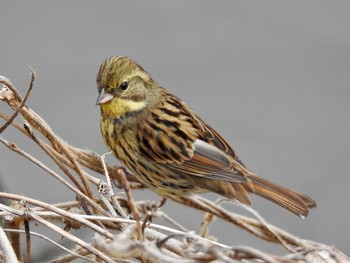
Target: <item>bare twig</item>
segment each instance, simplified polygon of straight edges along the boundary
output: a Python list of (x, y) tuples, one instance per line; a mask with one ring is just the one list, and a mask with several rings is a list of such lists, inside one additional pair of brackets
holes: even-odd
[(81, 192), (63, 179), (63, 178), (53, 171), (48, 167), (38, 160), (19, 148), (13, 143), (8, 142), (8, 141), (1, 137), (0, 138), (0, 142), (7, 146), (7, 147), (13, 151), (14, 151), (28, 159), (41, 168), (46, 171), (56, 179), (58, 180), (66, 186), (71, 190), (77, 194), (82, 197), (94, 207), (94, 208), (103, 213), (105, 213), (105, 211), (100, 207), (93, 200), (86, 196)]
[[(38, 145), (58, 166), (69, 178), (72, 184), (53, 171), (50, 167), (16, 145), (0, 136), (0, 142), (13, 151), (29, 160), (55, 178), (76, 195), (76, 201), (54, 204), (43, 202), (24, 196), (0, 192), (0, 198), (18, 201), (17, 206), (7, 206), (0, 203), (0, 218), (7, 218), (6, 223), (13, 228), (8, 236), (13, 235), (12, 253), (0, 231), (0, 251), (4, 245), (10, 251), (5, 254), (12, 256), (14, 262), (21, 259), (21, 241), (19, 237), (20, 230), (24, 225), (27, 235), (27, 251), (25, 262), (29, 260), (31, 245), (30, 235), (35, 235), (29, 229), (29, 222), (34, 221), (40, 223), (76, 244), (75, 253), (64, 255), (55, 262), (67, 262), (83, 256), (101, 261), (108, 262), (140, 262), (152, 261), (161, 262), (226, 262), (261, 261), (272, 263), (306, 262), (312, 258), (322, 258), (323, 262), (330, 262), (320, 253), (325, 253), (333, 260), (345, 263), (346, 256), (332, 247), (317, 242), (300, 239), (289, 233), (269, 224), (251, 208), (246, 207), (254, 216), (253, 218), (230, 212), (221, 206), (221, 202), (215, 203), (198, 195), (184, 196), (169, 196), (170, 199), (206, 213), (202, 226), (202, 237), (190, 231), (160, 210), (160, 206), (150, 201), (135, 201), (130, 190), (146, 187), (122, 167), (108, 165), (102, 156), (90, 151), (73, 147), (57, 136), (46, 122), (36, 113), (25, 105), (34, 83), (34, 71), (32, 71), (32, 78), (24, 100), (14, 86), (7, 78), (0, 76), (0, 82), (6, 86), (0, 92), (0, 99), (4, 101), (13, 109), (14, 113), (10, 117), (0, 111), (0, 118), (6, 120), (0, 131), (11, 125)], [(277, 243), (282, 243), (290, 254), (279, 256), (243, 246), (232, 247), (219, 242), (220, 237), (207, 238), (210, 224), (214, 218), (220, 218), (249, 232), (261, 239)], [(94, 245), (87, 243), (66, 231), (72, 228), (78, 228), (87, 226), (96, 236)], [(112, 182), (118, 182), (124, 189), (127, 197), (114, 195)], [(153, 217), (163, 218), (173, 224), (175, 228), (150, 223)], [(91, 170), (106, 176), (106, 183), (90, 174)], [(25, 120), (24, 127), (15, 120), (19, 112)], [(64, 230), (57, 226), (57, 222), (65, 224)], [(22, 202), (28, 203), (28, 208), (23, 210)], [(94, 193), (90, 187), (96, 187), (99, 191)], [(140, 220), (144, 214), (144, 223)], [(129, 219), (130, 213), (134, 220)]]
[(18, 262), (18, 260), (12, 246), (5, 233), (1, 226), (0, 227), (0, 250), (4, 255), (8, 262)]
[(24, 200), (26, 203), (40, 207), (44, 208), (48, 210), (52, 211), (65, 217), (72, 220), (77, 221), (85, 225), (100, 234), (108, 238), (113, 238), (113, 235), (112, 235), (108, 232), (100, 227), (99, 227), (85, 219), (76, 216), (66, 211), (49, 204), (24, 196), (7, 193), (0, 192), (0, 198), (4, 198), (14, 200), (20, 201)]
[[(27, 91), (25, 97), (22, 101), (21, 103), (14, 113), (7, 121), (1, 128), (0, 126), (0, 134), (7, 128), (16, 117), (21, 110), (24, 106), (26, 102), (29, 97), (31, 91), (33, 87), (33, 85), (35, 78), (35, 73), (34, 69), (32, 69), (31, 74), (31, 80)], [(4, 85), (6, 85), (5, 83)]]
[(113, 263), (113, 260), (112, 260), (104, 254), (89, 244), (85, 242), (71, 234), (65, 231), (64, 231), (55, 225), (43, 219), (34, 213), (29, 211), (27, 215), (36, 221), (48, 227), (49, 228), (61, 233), (61, 235), (62, 235), (74, 242), (78, 244), (95, 255), (102, 259), (106, 262)]
[(31, 246), (31, 239), (29, 223), (27, 219), (25, 219), (24, 222), (25, 229), (26, 245), (26, 256), (24, 261), (25, 263), (29, 263), (30, 262)]
[(62, 160), (59, 160), (56, 156), (54, 149), (50, 148), (35, 136), (35, 135), (29, 124), (25, 122), (24, 125), (23, 125), (26, 130), (31, 138), (50, 156), (61, 169), (69, 178), (74, 184), (74, 185), (78, 187), (81, 192), (83, 192), (84, 191), (81, 185), (76, 179), (68, 170), (63, 164), (62, 166)]
[[(69, 254), (74, 256), (74, 258), (80, 258), (84, 260), (84, 261), (91, 262), (91, 263), (95, 262), (86, 257), (84, 257), (77, 253), (75, 253), (69, 249), (68, 249), (51, 239), (41, 234), (36, 232), (31, 231), (29, 232), (31, 236), (35, 236), (45, 240), (46, 241), (61, 249), (65, 251)], [(20, 230), (8, 229), (4, 229), (3, 228), (4, 232), (9, 232), (24, 233), (24, 231)]]
[[(106, 176), (107, 184), (108, 197), (111, 201), (113, 203), (113, 207), (117, 210), (118, 214), (122, 216), (123, 218), (127, 218), (128, 217), (124, 211), (121, 207), (115, 196), (111, 182), (109, 174), (105, 161), (105, 155), (107, 154), (103, 154), (100, 158), (101, 162), (104, 172), (105, 176)], [(129, 186), (130, 188), (130, 185)]]
[(121, 184), (123, 187), (126, 193), (128, 199), (128, 203), (133, 215), (135, 222), (136, 220), (137, 232), (137, 236), (138, 240), (142, 240), (143, 238), (142, 229), (140, 221), (141, 217), (140, 212), (139, 212), (132, 196), (129, 183), (126, 178), (123, 170), (121, 169), (120, 168), (119, 172), (121, 179)]

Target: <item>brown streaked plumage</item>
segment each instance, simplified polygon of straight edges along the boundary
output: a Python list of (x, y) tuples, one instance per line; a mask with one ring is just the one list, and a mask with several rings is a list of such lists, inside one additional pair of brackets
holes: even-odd
[(100, 94), (97, 102), (101, 108), (101, 131), (106, 144), (120, 161), (134, 173), (137, 178), (154, 191), (163, 196), (182, 195), (211, 191), (231, 199), (236, 199), (245, 204), (250, 204), (249, 194), (253, 193), (271, 201), (301, 217), (307, 216), (309, 209), (316, 206), (315, 202), (307, 196), (279, 185), (270, 182), (258, 176), (246, 168), (230, 145), (212, 128), (204, 122), (182, 101), (157, 84), (143, 68), (127, 57), (112, 57), (105, 60), (100, 67), (97, 77), (98, 90)]

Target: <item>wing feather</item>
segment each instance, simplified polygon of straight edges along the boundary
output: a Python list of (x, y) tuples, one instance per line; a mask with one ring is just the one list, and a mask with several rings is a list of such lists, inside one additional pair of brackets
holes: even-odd
[(247, 182), (247, 178), (242, 170), (241, 165), (237, 162), (238, 158), (233, 150), (223, 138), (213, 129), (207, 125), (198, 117), (194, 113), (188, 106), (179, 99), (173, 96), (167, 96), (167, 101), (160, 104), (153, 108), (151, 112), (145, 112), (149, 115), (140, 119), (137, 137), (139, 145), (140, 152), (155, 162), (167, 164), (170, 169), (183, 174), (195, 176), (200, 176), (204, 178), (226, 181), (236, 183)]

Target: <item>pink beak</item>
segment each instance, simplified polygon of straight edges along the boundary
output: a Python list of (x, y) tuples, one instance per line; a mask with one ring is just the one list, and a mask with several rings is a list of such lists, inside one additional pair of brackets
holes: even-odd
[(106, 90), (102, 89), (101, 90), (99, 96), (96, 102), (96, 105), (99, 105), (107, 102), (111, 100), (114, 96), (111, 94), (104, 91)]

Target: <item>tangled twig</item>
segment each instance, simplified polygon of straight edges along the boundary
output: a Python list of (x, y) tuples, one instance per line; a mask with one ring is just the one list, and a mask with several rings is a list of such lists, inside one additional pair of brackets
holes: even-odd
[[(9, 116), (0, 111), (0, 116), (5, 122), (0, 129), (0, 134), (11, 125), (19, 132), (37, 144), (59, 167), (62, 175), (55, 172), (48, 165), (37, 159), (14, 143), (0, 136), (0, 142), (7, 148), (24, 157), (53, 177), (64, 187), (76, 195), (77, 199), (64, 203), (50, 204), (24, 196), (0, 192), (0, 198), (14, 201), (11, 205), (0, 204), (0, 216), (9, 228), (0, 229), (0, 252), (13, 261), (21, 260), (22, 251), (19, 235), (24, 234), (26, 238), (26, 256), (24, 261), (28, 263), (32, 245), (32, 237), (46, 235), (34, 233), (30, 229), (30, 222), (36, 222), (52, 230), (60, 237), (70, 240), (77, 246), (73, 249), (65, 249), (66, 253), (55, 260), (55, 262), (70, 262), (81, 256), (85, 261), (122, 262), (138, 262), (142, 261), (167, 262), (234, 262), (248, 260), (260, 260), (266, 262), (307, 262), (317, 257), (329, 262), (327, 257), (338, 262), (345, 262), (350, 259), (334, 248), (317, 242), (303, 240), (274, 226), (269, 224), (250, 208), (252, 217), (236, 214), (224, 209), (221, 205), (197, 195), (187, 196), (170, 196), (172, 200), (207, 213), (202, 225), (202, 236), (189, 231), (164, 213), (156, 202), (146, 201), (134, 201), (131, 189), (145, 188), (136, 178), (122, 167), (108, 165), (102, 156), (90, 151), (77, 148), (70, 145), (57, 136), (43, 119), (26, 105), (35, 80), (35, 72), (32, 71), (29, 87), (23, 100), (15, 86), (6, 78), (0, 75), (0, 82), (5, 86), (0, 92), (0, 99), (9, 105), (15, 113)], [(246, 246), (230, 246), (220, 243), (220, 237), (208, 238), (209, 225), (216, 218), (220, 218), (249, 232), (261, 239), (277, 243), (282, 243), (288, 248), (285, 256), (278, 256)], [(85, 227), (95, 234), (91, 243), (74, 236), (68, 230)], [(173, 225), (173, 228), (155, 224), (148, 221), (155, 217), (164, 218)], [(117, 182), (125, 190), (126, 198), (114, 194), (112, 182)], [(90, 173), (92, 171), (106, 176), (106, 182), (102, 181)], [(20, 114), (24, 118), (25, 124), (21, 125), (16, 120)], [(63, 223), (65, 228), (57, 226)], [(7, 238), (3, 233), (8, 231)]]

